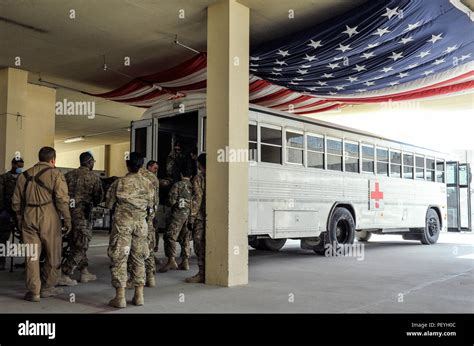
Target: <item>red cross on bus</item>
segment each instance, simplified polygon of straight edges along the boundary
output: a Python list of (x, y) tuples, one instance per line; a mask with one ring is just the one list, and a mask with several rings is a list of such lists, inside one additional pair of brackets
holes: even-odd
[(370, 196), (370, 198), (375, 200), (375, 208), (379, 209), (378, 208), (380, 207), (380, 203), (379, 202), (384, 199), (384, 194), (381, 190), (380, 192), (380, 187), (379, 182), (375, 182), (375, 191), (371, 191)]

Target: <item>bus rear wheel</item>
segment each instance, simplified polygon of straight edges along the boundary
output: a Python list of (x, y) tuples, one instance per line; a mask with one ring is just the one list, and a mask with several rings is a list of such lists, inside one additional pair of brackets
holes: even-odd
[(332, 247), (332, 251), (337, 251), (341, 245), (348, 245), (353, 244), (355, 235), (355, 222), (351, 213), (345, 208), (341, 207), (337, 207), (334, 211), (331, 218), (327, 232), (322, 233), (320, 237), (322, 241), (319, 246), (315, 246), (314, 250), (316, 253), (325, 255), (328, 247)]
[(259, 241), (257, 237), (249, 237), (249, 241), (248, 242), (249, 246), (253, 248), (254, 249), (258, 249), (259, 245)]
[(287, 240), (288, 239), (278, 239), (264, 238), (258, 240), (258, 249), (270, 251), (279, 251), (285, 244)]
[(421, 239), (420, 240), (422, 244), (427, 245), (435, 244), (438, 240), (441, 228), (441, 225), (438, 214), (434, 209), (429, 209), (426, 216), (426, 222), (425, 227), (421, 235)]

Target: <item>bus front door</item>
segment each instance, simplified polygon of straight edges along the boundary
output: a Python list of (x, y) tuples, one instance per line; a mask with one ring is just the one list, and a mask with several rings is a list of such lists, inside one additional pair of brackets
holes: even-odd
[(472, 176), (469, 164), (465, 163), (460, 164), (458, 161), (447, 162), (447, 174), (446, 178), (447, 186), (447, 197), (448, 219), (448, 231), (456, 232), (463, 231), (472, 231), (472, 217), (471, 212), (472, 208), (471, 193), (471, 186)]

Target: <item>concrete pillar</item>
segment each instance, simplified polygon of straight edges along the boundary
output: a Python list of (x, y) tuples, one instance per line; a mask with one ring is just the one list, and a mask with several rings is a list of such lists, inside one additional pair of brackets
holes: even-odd
[(206, 283), (224, 286), (234, 286), (248, 283), (248, 162), (217, 162), (219, 150), (237, 151), (248, 148), (249, 31), (249, 9), (233, 0), (222, 0), (208, 8), (207, 107), (207, 131), (206, 135), (207, 155), (206, 202), (207, 218), (206, 241)]
[(0, 69), (0, 173), (9, 169), (11, 160), (17, 153), (21, 155), (25, 161), (25, 167), (29, 167), (37, 162), (37, 153), (41, 146), (54, 146), (56, 90), (27, 83), (28, 71), (11, 68)]

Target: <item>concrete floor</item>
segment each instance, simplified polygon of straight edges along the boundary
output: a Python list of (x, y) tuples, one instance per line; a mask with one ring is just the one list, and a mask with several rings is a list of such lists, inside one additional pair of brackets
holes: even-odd
[[(414, 241), (403, 241), (400, 236), (374, 236), (366, 246), (364, 259), (360, 261), (353, 257), (337, 257), (327, 258), (299, 248), (299, 241), (291, 241), (278, 253), (251, 250), (249, 258), (249, 285), (230, 288), (184, 283), (183, 279), (196, 271), (195, 257), (192, 261), (192, 268), (190, 272), (174, 271), (157, 275), (157, 288), (145, 288), (145, 307), (134, 307), (130, 302), (128, 309), (116, 310), (106, 305), (114, 292), (110, 284), (109, 260), (106, 254), (107, 234), (97, 232), (89, 253), (90, 270), (100, 276), (98, 281), (69, 288), (61, 296), (45, 299), (38, 303), (25, 302), (22, 298), (25, 292), (23, 269), (17, 269), (14, 273), (0, 272), (0, 313), (30, 312), (89, 313), (117, 312), (122, 313), (154, 313), (257, 312), (274, 312), (341, 313), (361, 312), (390, 313), (437, 313), (474, 312), (474, 234), (443, 233), (435, 246), (423, 246)], [(160, 241), (160, 258), (163, 258), (162, 241)], [(128, 289), (127, 298), (131, 301), (132, 291)], [(75, 295), (75, 303), (70, 302), (70, 295)]]

